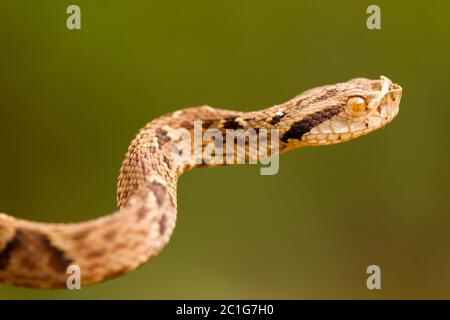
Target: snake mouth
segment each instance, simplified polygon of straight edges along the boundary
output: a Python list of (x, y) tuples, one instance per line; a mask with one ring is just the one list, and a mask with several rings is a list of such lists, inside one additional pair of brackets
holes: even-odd
[(390, 87), (389, 90), (389, 94), (393, 103), (395, 103), (398, 105), (399, 105), (402, 94), (402, 87), (397, 84), (393, 83)]
[[(394, 83), (388, 78), (384, 76), (381, 76), (381, 91), (378, 99), (374, 99), (374, 104), (378, 100), (378, 104), (376, 108), (372, 109), (374, 110), (368, 114), (366, 119), (367, 123), (372, 122), (374, 125), (374, 130), (380, 127), (384, 126), (392, 120), (397, 115), (399, 110), (399, 106), (402, 94), (402, 88), (399, 84)], [(375, 125), (374, 118), (382, 122)]]
[(383, 98), (382, 102), (378, 105), (377, 110), (378, 113), (381, 114), (382, 108), (386, 103), (390, 103), (399, 105), (402, 94), (402, 87), (397, 84), (393, 83), (389, 86), (389, 90), (388, 92)]
[(383, 113), (379, 113), (386, 119), (386, 122), (389, 122), (398, 114), (399, 108), (400, 103), (402, 95), (402, 87), (397, 84), (393, 83), (392, 83), (389, 88), (389, 92), (387, 93), (379, 107), (383, 107), (386, 116), (383, 116)]

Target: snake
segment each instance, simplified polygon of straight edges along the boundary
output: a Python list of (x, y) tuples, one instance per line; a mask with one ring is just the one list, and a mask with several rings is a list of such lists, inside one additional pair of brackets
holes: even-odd
[[(243, 112), (214, 108), (207, 105), (182, 109), (163, 115), (151, 121), (140, 130), (129, 146), (121, 167), (117, 184), (117, 209), (114, 213), (91, 220), (75, 223), (46, 223), (27, 220), (0, 213), (0, 283), (33, 288), (52, 289), (67, 287), (68, 268), (73, 265), (79, 266), (82, 285), (98, 283), (130, 272), (158, 254), (168, 243), (175, 228), (177, 213), (177, 181), (181, 174), (195, 168), (215, 167), (229, 164), (218, 161), (206, 163), (202, 161), (188, 162), (178, 161), (173, 155), (180, 152), (180, 136), (175, 134), (181, 130), (193, 134), (195, 121), (200, 121), (203, 129), (216, 129), (226, 139), (228, 130), (242, 130), (253, 129), (259, 137), (263, 131), (274, 130), (278, 133), (277, 148), (269, 155), (272, 157), (291, 150), (307, 146), (322, 146), (345, 142), (367, 134), (383, 127), (398, 115), (402, 87), (383, 75), (378, 79), (356, 78), (348, 81), (319, 87), (305, 91), (286, 102), (259, 111)], [(207, 146), (204, 140), (201, 147)], [(247, 159), (249, 151), (245, 151)]]

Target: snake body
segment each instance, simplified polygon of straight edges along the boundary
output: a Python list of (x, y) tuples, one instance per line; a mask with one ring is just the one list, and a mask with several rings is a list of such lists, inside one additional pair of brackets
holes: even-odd
[(279, 129), (279, 146), (275, 153), (280, 153), (303, 146), (319, 146), (347, 141), (366, 134), (382, 127), (397, 115), (402, 91), (401, 87), (383, 76), (378, 81), (361, 78), (309, 90), (282, 104), (254, 112), (240, 112), (218, 109), (207, 106), (183, 109), (163, 116), (148, 123), (137, 135), (130, 145), (119, 174), (117, 194), (118, 210), (110, 215), (80, 223), (45, 223), (28, 221), (0, 213), (0, 283), (39, 288), (62, 288), (66, 286), (67, 268), (71, 265), (80, 266), (82, 284), (92, 284), (129, 272), (159, 253), (168, 242), (175, 227), (177, 209), (176, 198), (177, 177), (191, 168), (214, 166), (214, 164), (190, 164), (174, 162), (172, 155), (177, 142), (173, 137), (173, 131), (182, 128), (192, 133), (194, 121), (201, 120), (204, 128), (213, 128), (224, 132), (228, 129)]

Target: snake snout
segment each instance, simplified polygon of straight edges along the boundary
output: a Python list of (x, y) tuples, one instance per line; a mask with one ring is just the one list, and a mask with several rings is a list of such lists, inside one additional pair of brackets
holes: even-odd
[(400, 100), (402, 93), (402, 87), (397, 84), (394, 83), (390, 85), (389, 90), (389, 91), (391, 95), (391, 99), (395, 102)]

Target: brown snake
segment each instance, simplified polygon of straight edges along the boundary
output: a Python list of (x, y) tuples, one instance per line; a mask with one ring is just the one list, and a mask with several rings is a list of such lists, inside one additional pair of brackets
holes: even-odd
[(215, 166), (204, 164), (185, 164), (174, 161), (172, 155), (177, 143), (172, 134), (173, 130), (184, 128), (192, 132), (194, 120), (201, 120), (204, 128), (214, 128), (223, 132), (227, 129), (278, 129), (280, 140), (275, 155), (298, 147), (324, 145), (347, 141), (381, 128), (397, 115), (402, 91), (401, 87), (382, 76), (379, 81), (361, 78), (309, 90), (285, 103), (255, 112), (238, 112), (218, 109), (207, 106), (183, 109), (163, 116), (148, 123), (137, 135), (130, 145), (120, 171), (117, 194), (118, 212), (93, 220), (74, 224), (33, 222), (15, 218), (5, 214), (0, 214), (0, 282), (21, 286), (43, 288), (65, 288), (68, 275), (66, 271), (70, 264), (80, 266), (82, 283), (91, 284), (129, 272), (159, 253), (169, 240), (176, 223), (176, 189), (178, 177), (184, 172), (195, 167)]

